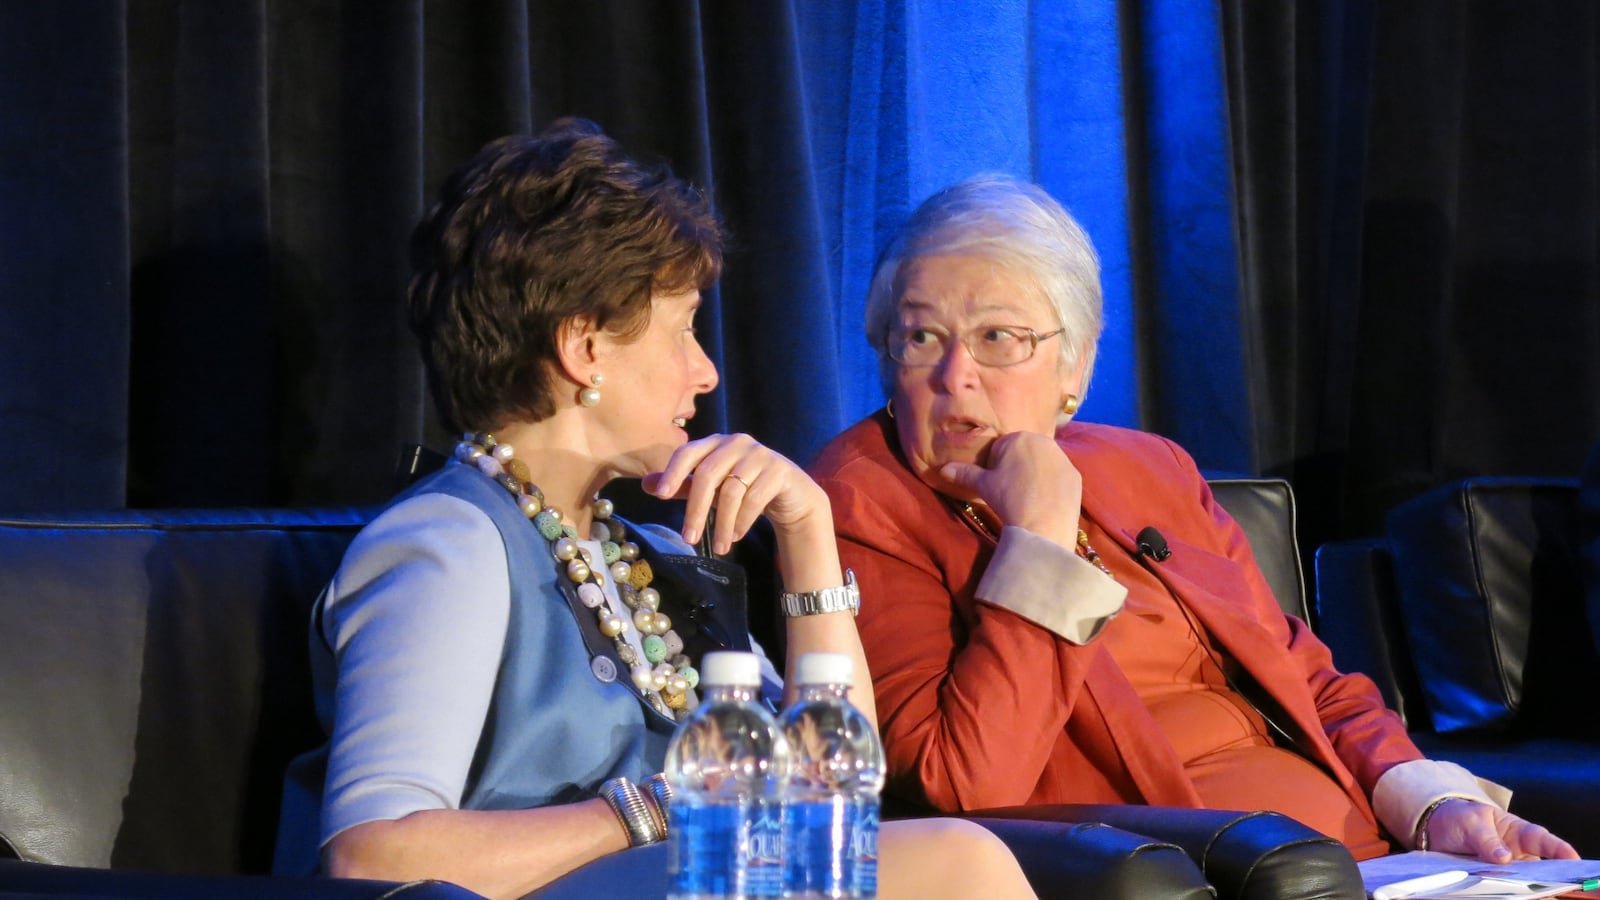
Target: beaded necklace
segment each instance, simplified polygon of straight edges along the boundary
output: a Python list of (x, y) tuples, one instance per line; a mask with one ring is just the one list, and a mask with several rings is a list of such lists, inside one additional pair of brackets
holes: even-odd
[[(699, 677), (669, 616), (660, 611), (660, 593), (649, 585), (654, 578), (648, 561), (640, 557), (639, 545), (627, 539), (624, 523), (613, 518), (614, 508), (611, 501), (595, 496), (589, 539), (600, 543), (603, 564), (597, 566), (590, 550), (579, 542), (576, 528), (563, 522), (561, 510), (546, 504), (542, 491), (532, 483), (527, 465), (514, 457), (514, 448), (488, 433), (466, 433), (455, 448), (454, 457), (460, 463), (473, 466), (507, 490), (549, 547), (564, 577), (574, 585), (579, 602), (596, 613), (600, 633), (612, 639), (620, 660), (629, 667), (632, 683), (652, 708), (670, 718), (681, 718), (694, 704)], [(609, 576), (619, 598), (631, 613), (626, 615), (614, 610), (603, 589)], [(638, 649), (630, 638), (630, 629), (639, 637)]]
[(1076, 543), (1076, 549), (1079, 555), (1090, 563), (1107, 576), (1115, 579), (1109, 568), (1090, 544), (1086, 531), (1081, 528), (1077, 530)]
[[(1098, 553), (1091, 545), (1086, 530), (1078, 528), (1076, 538), (1075, 552), (1101, 572), (1115, 581), (1115, 577)], [(997, 542), (998, 538), (977, 513), (970, 503), (963, 503), (960, 510), (964, 518), (982, 534)]]

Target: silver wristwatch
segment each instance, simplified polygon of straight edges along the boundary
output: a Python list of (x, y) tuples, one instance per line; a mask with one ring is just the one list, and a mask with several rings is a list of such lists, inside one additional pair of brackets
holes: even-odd
[(780, 605), (785, 616), (794, 617), (848, 611), (854, 614), (858, 613), (860, 605), (860, 594), (853, 571), (847, 568), (844, 572), (845, 582), (842, 586), (815, 591), (795, 592), (785, 592), (780, 595)]

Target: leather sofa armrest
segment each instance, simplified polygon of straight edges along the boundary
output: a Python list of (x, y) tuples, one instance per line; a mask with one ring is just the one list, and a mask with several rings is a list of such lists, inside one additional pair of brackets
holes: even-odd
[(1075, 822), (1096, 822), (1181, 847), (1201, 871), (1222, 900), (1284, 900), (1364, 896), (1363, 883), (1355, 861), (1342, 844), (1290, 818), (1276, 813), (1174, 808), (1116, 804), (1069, 804), (1065, 805), (1023, 806), (973, 812), (971, 817), (983, 820), (1015, 818)]
[[(1080, 823), (1043, 819), (973, 819), (993, 832), (1011, 849), (1039, 897), (1084, 900), (1205, 900), (1213, 894), (1197, 865), (1176, 845), (1097, 823)], [(583, 866), (528, 896), (542, 900), (586, 900), (617, 895), (617, 885), (627, 885), (630, 898), (655, 898), (667, 896), (666, 844), (658, 844), (610, 855)]]
[(1332, 542), (1317, 549), (1315, 556), (1315, 589), (1320, 637), (1333, 653), (1335, 665), (1342, 671), (1363, 673), (1375, 682), (1389, 708), (1396, 710), (1410, 731), (1431, 731), (1431, 720), (1417, 678), (1399, 606), (1393, 559), (1386, 540), (1372, 538)]
[(277, 900), (286, 896), (311, 900), (484, 900), (480, 895), (448, 882), (424, 881), (401, 884), (391, 882), (348, 879), (238, 875), (189, 875), (82, 867), (0, 859), (0, 900), (10, 896), (43, 897), (71, 897), (80, 900), (202, 900), (225, 897), (235, 900)]
[(996, 834), (1015, 855), (1036, 894), (1042, 897), (1123, 900), (1208, 900), (1215, 895), (1196, 863), (1179, 846), (1097, 822), (1078, 822), (1028, 818), (988, 817), (966, 816)]

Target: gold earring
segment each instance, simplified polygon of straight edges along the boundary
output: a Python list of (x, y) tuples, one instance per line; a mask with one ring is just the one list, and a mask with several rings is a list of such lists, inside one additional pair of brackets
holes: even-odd
[(886, 403), (885, 409), (889, 418), (894, 419), (895, 415), (892, 397)]
[(1061, 412), (1066, 415), (1071, 416), (1075, 414), (1079, 408), (1080, 402), (1078, 395), (1070, 393), (1065, 396), (1061, 406)]
[(601, 401), (601, 394), (597, 386), (603, 383), (603, 376), (598, 373), (591, 375), (591, 387), (583, 388), (578, 394), (578, 402), (585, 407), (594, 407)]

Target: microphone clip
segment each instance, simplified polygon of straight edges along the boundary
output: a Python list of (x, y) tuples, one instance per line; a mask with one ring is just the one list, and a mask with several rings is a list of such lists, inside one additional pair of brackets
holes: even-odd
[(1171, 551), (1164, 536), (1153, 526), (1146, 526), (1137, 535), (1136, 540), (1139, 553), (1158, 562), (1164, 561), (1171, 556)]

